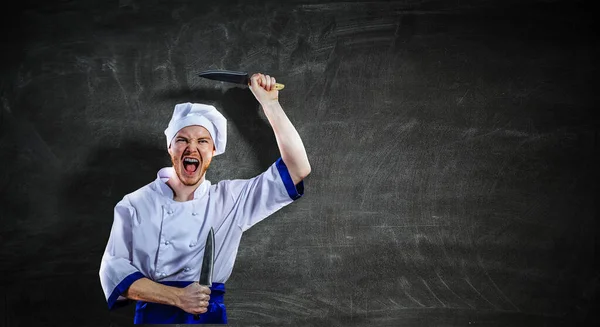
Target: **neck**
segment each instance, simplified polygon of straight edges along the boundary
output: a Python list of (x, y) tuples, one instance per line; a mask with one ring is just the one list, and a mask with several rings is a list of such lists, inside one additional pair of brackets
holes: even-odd
[(167, 184), (172, 190), (174, 194), (174, 200), (179, 202), (183, 202), (193, 200), (195, 191), (202, 182), (204, 182), (204, 175), (197, 184), (188, 186), (183, 184), (179, 179), (176, 174), (172, 175), (167, 182)]

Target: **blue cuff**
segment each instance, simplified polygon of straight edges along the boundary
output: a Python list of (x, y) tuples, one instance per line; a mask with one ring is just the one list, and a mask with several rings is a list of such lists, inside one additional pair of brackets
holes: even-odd
[(301, 197), (304, 193), (304, 186), (303, 181), (299, 181), (298, 185), (294, 185), (293, 181), (285, 164), (281, 157), (276, 162), (276, 166), (280, 175), (282, 179), (288, 194), (293, 201)]
[[(115, 288), (110, 296), (107, 300), (109, 309), (115, 309), (119, 307), (123, 306), (124, 303), (117, 303), (118, 297), (126, 291), (131, 285), (131, 284), (137, 280), (146, 277), (140, 272), (136, 272), (131, 274), (122, 280)], [(129, 301), (118, 301), (123, 302), (129, 303)]]

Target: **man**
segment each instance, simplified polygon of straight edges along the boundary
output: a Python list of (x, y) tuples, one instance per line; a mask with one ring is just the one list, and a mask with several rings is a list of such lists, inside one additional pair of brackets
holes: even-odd
[[(280, 106), (274, 78), (264, 74), (254, 74), (251, 78), (250, 89), (260, 104), (274, 132), (281, 155), (280, 159), (263, 173), (249, 180), (226, 180), (213, 185), (204, 177), (214, 155), (224, 153), (226, 142), (226, 119), (212, 106), (188, 103), (176, 105), (173, 116), (165, 132), (168, 150), (173, 166), (159, 170), (155, 181), (124, 197), (115, 207), (113, 224), (107, 246), (102, 259), (99, 275), (110, 310), (132, 299), (137, 301), (134, 323), (227, 323), (226, 310), (223, 302), (224, 284), (231, 274), (242, 233), (258, 222), (303, 195), (303, 179), (309, 174), (311, 169), (302, 140)], [(214, 282), (209, 288), (198, 284), (205, 241), (211, 226), (215, 232)]]

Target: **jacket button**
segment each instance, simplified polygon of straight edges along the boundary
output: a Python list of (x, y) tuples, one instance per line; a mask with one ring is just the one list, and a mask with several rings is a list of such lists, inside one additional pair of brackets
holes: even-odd
[(193, 242), (194, 243), (190, 243), (189, 246), (189, 247), (193, 247), (197, 244)]

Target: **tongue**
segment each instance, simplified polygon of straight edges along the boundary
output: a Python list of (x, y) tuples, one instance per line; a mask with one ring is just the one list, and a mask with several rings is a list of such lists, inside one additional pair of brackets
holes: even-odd
[(197, 167), (196, 165), (192, 164), (184, 164), (184, 169), (185, 167), (186, 172), (190, 173), (194, 173), (196, 171)]

